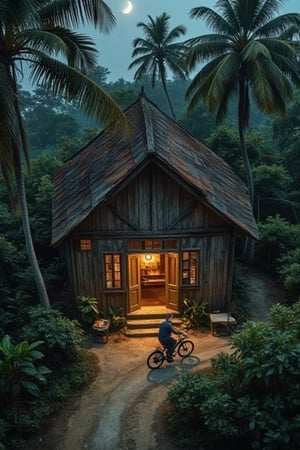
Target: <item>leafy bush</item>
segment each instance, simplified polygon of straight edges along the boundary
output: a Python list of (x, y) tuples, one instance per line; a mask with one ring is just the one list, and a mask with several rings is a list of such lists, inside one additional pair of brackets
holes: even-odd
[[(280, 450), (285, 447), (294, 450), (299, 449), (300, 431), (300, 387), (299, 383), (300, 371), (300, 335), (299, 331), (300, 317), (300, 303), (298, 303), (291, 312), (286, 315), (287, 307), (277, 306), (272, 309), (270, 323), (247, 322), (242, 332), (231, 337), (232, 354), (220, 354), (212, 359), (212, 368), (209, 373), (199, 372), (184, 375), (168, 392), (168, 399), (171, 405), (169, 417), (171, 429), (181, 446), (187, 448), (219, 449), (224, 446), (232, 449), (251, 449)], [(287, 316), (289, 320), (283, 320)]]
[(122, 306), (116, 306), (110, 305), (110, 306), (107, 312), (104, 311), (100, 312), (100, 315), (110, 320), (110, 330), (113, 331), (120, 331), (124, 329), (127, 325), (127, 320)]
[(81, 350), (73, 360), (72, 363), (61, 367), (59, 371), (52, 374), (51, 379), (47, 388), (43, 393), (42, 399), (46, 404), (50, 404), (52, 409), (55, 408), (59, 408), (74, 392), (79, 390), (91, 380), (94, 375), (95, 371), (94, 359), (90, 354), (83, 350)]
[(273, 306), (270, 311), (269, 318), (270, 323), (274, 329), (277, 329), (283, 331), (288, 331), (296, 333), (296, 338), (300, 343), (300, 301), (299, 301), (290, 306), (287, 306), (279, 304)]
[(99, 316), (99, 312), (97, 298), (89, 296), (79, 296), (78, 300), (79, 300), (78, 308), (80, 313), (81, 319), (84, 324), (91, 325)]
[(259, 224), (260, 239), (256, 245), (255, 258), (256, 264), (268, 271), (277, 274), (278, 260), (286, 255), (290, 251), (300, 246), (300, 226), (291, 224), (283, 218), (277, 215), (276, 217), (268, 217), (265, 222)]
[(5, 450), (28, 449), (32, 449), (28, 445), (28, 438), (40, 431), (45, 420), (52, 414), (58, 411), (74, 393), (91, 381), (95, 373), (96, 367), (93, 356), (82, 349), (72, 361), (53, 371), (47, 385), (47, 389), (41, 390), (41, 396), (33, 403), (15, 402), (10, 404), (6, 409), (0, 410), (0, 415), (3, 416), (0, 420), (0, 440), (5, 446)]
[(279, 267), (278, 271), (284, 287), (290, 297), (291, 301), (297, 301), (300, 297), (300, 247), (290, 251), (284, 256), (279, 260)]
[(11, 336), (14, 339), (12, 340), (19, 341), (20, 331), (24, 324), (26, 320), (28, 307), (31, 306), (31, 297), (25, 294), (21, 291), (16, 291), (14, 297), (8, 296), (5, 301), (5, 309), (0, 309), (0, 340), (7, 334)]
[(247, 276), (247, 268), (241, 264), (235, 261), (234, 267), (232, 288), (231, 303), (231, 313), (236, 319), (238, 323), (243, 323), (248, 320), (249, 316), (249, 282)]
[(43, 353), (35, 349), (41, 345), (41, 341), (34, 342), (30, 344), (26, 341), (21, 342), (15, 345), (11, 341), (10, 337), (6, 335), (0, 344), (0, 387), (2, 406), (8, 404), (14, 399), (19, 396), (25, 391), (32, 395), (37, 397), (40, 393), (39, 384), (47, 382), (46, 375), (51, 372), (48, 368), (36, 362), (44, 357)]
[(183, 309), (182, 316), (184, 324), (188, 328), (198, 328), (202, 326), (209, 326), (208, 314), (206, 311), (207, 301), (203, 301), (190, 298), (187, 297), (183, 299)]
[(83, 331), (77, 321), (67, 319), (58, 310), (46, 310), (40, 307), (34, 307), (29, 309), (28, 314), (28, 323), (25, 324), (23, 328), (22, 337), (29, 341), (41, 340), (44, 342), (43, 349), (48, 366), (52, 368), (63, 365), (68, 361), (76, 356), (83, 339)]

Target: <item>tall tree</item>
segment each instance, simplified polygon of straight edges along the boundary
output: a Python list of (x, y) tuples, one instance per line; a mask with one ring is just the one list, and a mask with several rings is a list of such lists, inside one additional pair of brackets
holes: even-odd
[(134, 49), (132, 53), (132, 58), (137, 58), (129, 65), (129, 69), (139, 66), (134, 76), (135, 81), (141, 81), (144, 75), (151, 75), (153, 88), (157, 79), (162, 81), (163, 86), (173, 118), (175, 119), (175, 115), (169, 95), (167, 87), (167, 70), (185, 80), (184, 49), (182, 44), (173, 42), (186, 33), (186, 29), (182, 24), (169, 31), (169, 24), (170, 16), (165, 13), (162, 14), (154, 19), (148, 14), (149, 23), (138, 22), (136, 26), (142, 28), (146, 38), (137, 38), (133, 40), (133, 45)]
[(293, 85), (300, 86), (299, 67), (297, 56), (297, 44), (296, 40), (299, 36), (300, 22), (300, 14), (293, 13), (276, 16), (284, 0), (218, 0), (215, 5), (219, 12), (207, 7), (195, 7), (190, 12), (190, 18), (203, 18), (208, 26), (214, 33), (196, 37), (188, 40), (186, 44), (189, 48), (187, 62), (189, 70), (193, 70), (201, 63), (200, 69), (193, 79), (185, 94), (189, 100), (189, 111), (192, 111), (199, 102), (203, 101), (207, 104), (210, 111), (216, 111), (217, 122), (221, 121), (226, 115), (229, 101), (233, 98), (238, 98), (238, 109), (237, 113), (240, 144), (246, 172), (249, 195), (252, 205), (254, 199), (253, 178), (244, 136), (246, 130), (249, 125), (250, 111), (250, 91), (259, 109), (268, 114), (277, 113), (285, 114), (286, 105), (293, 95)]
[(28, 169), (30, 164), (26, 133), (20, 109), (18, 78), (25, 68), (29, 71), (31, 81), (57, 95), (64, 97), (69, 101), (75, 101), (88, 115), (94, 115), (102, 125), (118, 120), (125, 124), (125, 117), (110, 96), (83, 74), (86, 69), (95, 67), (97, 52), (91, 39), (72, 30), (82, 24), (91, 23), (103, 32), (109, 32), (115, 24), (115, 19), (109, 7), (101, 0), (63, 0), (0, 0), (0, 163), (4, 179), (11, 194), (12, 192), (12, 180), (16, 182), (17, 197), (21, 215), (27, 251), (34, 275), (41, 304), (48, 308), (50, 307), (48, 295), (35, 252), (30, 228), (22, 167), (22, 157), (23, 153)]

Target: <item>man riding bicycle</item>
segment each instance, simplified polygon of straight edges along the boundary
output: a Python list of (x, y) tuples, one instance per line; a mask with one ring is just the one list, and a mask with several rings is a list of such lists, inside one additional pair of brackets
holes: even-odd
[(167, 361), (170, 363), (174, 361), (173, 356), (173, 352), (175, 348), (176, 344), (176, 340), (170, 335), (173, 333), (179, 335), (181, 334), (186, 335), (185, 333), (177, 329), (172, 325), (173, 315), (172, 313), (168, 313), (164, 322), (161, 323), (159, 327), (158, 338), (161, 344), (165, 346), (167, 349)]

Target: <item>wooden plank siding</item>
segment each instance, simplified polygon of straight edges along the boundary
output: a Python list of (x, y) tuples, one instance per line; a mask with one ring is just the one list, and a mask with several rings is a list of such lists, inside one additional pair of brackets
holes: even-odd
[[(159, 168), (149, 165), (106, 206), (98, 206), (86, 220), (82, 222), (73, 235), (71, 248), (73, 273), (72, 277), (77, 295), (90, 295), (98, 298), (100, 308), (105, 310), (111, 305), (118, 306), (122, 305), (127, 312), (127, 242), (129, 238), (146, 238), (151, 239), (155, 236), (178, 240), (178, 251), (195, 249), (200, 251), (200, 286), (196, 288), (180, 288), (180, 302), (186, 296), (207, 300), (212, 310), (228, 303), (228, 277), (231, 278), (232, 264), (231, 260), (233, 241), (233, 230), (225, 221), (215, 214), (198, 199), (180, 185), (168, 174)], [(123, 278), (123, 289), (117, 292), (104, 292), (103, 256), (105, 252), (122, 254)], [(92, 240), (92, 251), (79, 251), (79, 238)]]
[[(53, 184), (52, 221), (52, 245), (64, 247), (69, 275), (75, 297), (89, 295), (97, 297), (100, 309), (107, 310), (110, 305), (123, 307), (128, 313), (128, 254), (133, 253), (143, 253), (141, 248), (130, 249), (128, 243), (134, 240), (174, 240), (178, 247), (169, 252), (178, 253), (180, 275), (182, 251), (199, 250), (200, 260), (199, 285), (191, 286), (179, 285), (179, 307), (185, 296), (208, 300), (210, 310), (228, 308), (231, 294), (235, 237), (258, 239), (258, 230), (245, 185), (226, 162), (207, 147), (198, 141), (145, 97), (142, 96), (124, 111), (132, 128), (129, 136), (111, 127), (104, 130), (61, 167), (55, 176)], [(117, 253), (121, 255), (123, 284), (121, 289), (104, 290), (104, 253)], [(80, 239), (91, 240), (92, 250), (80, 251)], [(167, 249), (162, 249), (159, 253), (168, 253)]]

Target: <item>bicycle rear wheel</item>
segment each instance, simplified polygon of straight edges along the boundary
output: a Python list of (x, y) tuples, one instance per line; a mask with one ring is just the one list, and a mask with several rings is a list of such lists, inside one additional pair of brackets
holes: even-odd
[(158, 369), (162, 364), (164, 360), (164, 355), (161, 351), (157, 350), (156, 350), (150, 354), (147, 359), (147, 364), (150, 369)]
[(185, 341), (182, 341), (178, 348), (178, 352), (179, 356), (184, 357), (188, 356), (193, 352), (194, 348), (194, 344), (192, 341), (188, 340), (183, 340)]

